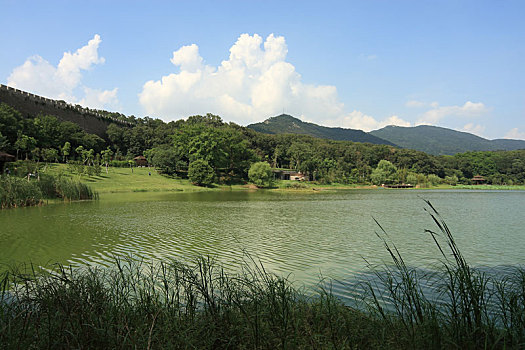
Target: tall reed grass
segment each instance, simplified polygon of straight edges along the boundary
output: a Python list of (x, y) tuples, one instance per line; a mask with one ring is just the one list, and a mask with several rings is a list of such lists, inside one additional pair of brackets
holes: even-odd
[(0, 207), (3, 208), (20, 207), (41, 204), (44, 198), (43, 194), (37, 183), (33, 181), (28, 181), (22, 178), (11, 176), (0, 176)]
[(78, 181), (76, 181), (65, 178), (61, 177), (63, 178), (58, 178), (55, 182), (55, 190), (57, 195), (65, 200), (75, 200), (98, 199), (98, 193), (92, 190), (89, 186)]
[(392, 259), (392, 264), (376, 271), (381, 288), (365, 283), (360, 308), (350, 308), (332, 294), (330, 281), (321, 281), (315, 291), (297, 288), (286, 278), (269, 273), (262, 264), (252, 259), (247, 261), (237, 273), (227, 273), (210, 258), (197, 258), (192, 265), (170, 260), (154, 264), (130, 259), (116, 259), (114, 268), (89, 267), (74, 269), (57, 265), (49, 274), (36, 273), (33, 268), (7, 271), (0, 279), (0, 343), (6, 348), (78, 348), (89, 349), (112, 348), (281, 349), (523, 349), (525, 345), (525, 269), (519, 268), (505, 277), (491, 277), (473, 268), (466, 262), (446, 224), (429, 202), (427, 209), (439, 229), (427, 231), (443, 258), (442, 267), (435, 274), (435, 291), (441, 295), (440, 302), (425, 293), (420, 270), (408, 266), (382, 226), (378, 233)]
[[(525, 268), (515, 267), (514, 272), (503, 276), (489, 275), (481, 270), (473, 268), (463, 256), (449, 228), (439, 213), (428, 200), (426, 210), (437, 226), (437, 230), (425, 230), (435, 243), (437, 251), (442, 256), (442, 263), (431, 273), (407, 266), (403, 257), (382, 226), (378, 223), (380, 230), (378, 234), (394, 263), (374, 272), (381, 287), (374, 286), (371, 282), (366, 283), (366, 293), (363, 299), (371, 312), (387, 323), (402, 324), (406, 334), (415, 348), (432, 346), (432, 348), (481, 349), (525, 349)], [(433, 280), (432, 293), (424, 292), (422, 281)]]
[(57, 178), (52, 176), (43, 174), (37, 179), (30, 179), (13, 176), (0, 176), (0, 206), (2, 209), (7, 208), (37, 205), (41, 204), (46, 199), (61, 198), (68, 201), (74, 200), (97, 199), (99, 195), (85, 184), (62, 177)]
[(0, 304), (0, 342), (5, 348), (100, 349), (118, 349), (122, 348), (161, 349), (269, 349), (378, 347), (383, 343), (394, 342), (394, 333), (385, 329), (383, 335), (372, 337), (378, 323), (364, 314), (347, 308), (327, 290), (314, 298), (298, 292), (288, 280), (266, 272), (260, 264), (251, 268), (245, 267), (239, 274), (228, 274), (210, 259), (201, 258), (188, 265), (175, 262), (148, 264), (126, 260), (117, 260), (114, 269), (89, 268), (76, 270), (58, 266), (49, 274), (35, 276), (32, 270), (6, 273), (3, 277)]

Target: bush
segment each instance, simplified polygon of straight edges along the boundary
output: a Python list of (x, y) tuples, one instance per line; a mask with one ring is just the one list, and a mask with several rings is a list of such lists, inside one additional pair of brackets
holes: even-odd
[(377, 168), (372, 171), (371, 178), (372, 182), (376, 185), (387, 184), (392, 184), (398, 181), (397, 176), (397, 168), (392, 163), (388, 161), (383, 159), (378, 163)]
[(273, 176), (272, 171), (270, 165), (266, 162), (258, 162), (253, 164), (252, 164), (249, 170), (248, 174), (249, 180), (253, 183), (258, 187), (270, 187), (273, 182)]
[(65, 200), (79, 200), (94, 199), (98, 198), (98, 194), (96, 192), (92, 191), (90, 187), (82, 183), (77, 181), (73, 181), (65, 178), (61, 178), (56, 181), (55, 186), (57, 195)]
[(304, 189), (308, 187), (303, 183), (299, 182), (293, 182), (291, 183), (287, 183), (285, 186), (285, 188), (290, 189)]
[(110, 166), (115, 167), (129, 167), (129, 165), (128, 161), (124, 160), (111, 160), (109, 163)]
[(40, 176), (40, 180), (36, 182), (37, 185), (40, 189), (44, 197), (48, 198), (52, 198), (57, 197), (57, 195), (55, 187), (55, 178), (52, 176), (45, 174), (41, 174)]
[(188, 176), (191, 182), (196, 185), (201, 186), (208, 186), (212, 184), (214, 179), (214, 172), (210, 165), (209, 165), (207, 161), (199, 159), (190, 163), (188, 171)]
[(41, 204), (44, 199), (62, 198), (65, 200), (77, 200), (94, 199), (98, 198), (98, 194), (90, 189), (90, 187), (77, 181), (70, 180), (65, 178), (56, 178), (52, 176), (43, 174), (39, 181), (33, 180), (28, 181), (27, 179), (14, 176), (4, 176), (0, 178), (0, 208), (6, 208), (19, 207), (37, 205)]
[(146, 156), (150, 162), (163, 174), (172, 175), (176, 173), (185, 163), (181, 161), (180, 156), (173, 148), (155, 148), (145, 152)]
[(456, 186), (458, 182), (458, 177), (455, 175), (451, 175), (453, 176), (446, 176), (445, 179), (445, 183), (446, 183), (452, 186)]
[(427, 178), (428, 178), (428, 183), (429, 181), (432, 186), (436, 186), (439, 185), (442, 181), (442, 179), (438, 176), (434, 174), (429, 174)]
[(417, 185), (418, 181), (417, 175), (413, 173), (409, 173), (406, 177), (406, 180), (407, 184), (416, 185)]
[(39, 187), (35, 181), (27, 181), (26, 179), (13, 176), (5, 176), (0, 179), (0, 204), (1, 208), (21, 207), (26, 206), (37, 205), (41, 203), (44, 197)]

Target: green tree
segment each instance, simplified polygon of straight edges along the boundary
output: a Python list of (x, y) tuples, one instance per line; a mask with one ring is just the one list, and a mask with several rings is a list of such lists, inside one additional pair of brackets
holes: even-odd
[(397, 181), (397, 168), (390, 161), (382, 159), (378, 164), (376, 169), (374, 169), (371, 175), (372, 182), (377, 185), (386, 184), (391, 184)]
[(8, 145), (9, 145), (9, 141), (8, 141), (7, 137), (3, 136), (1, 132), (0, 133), (0, 149), (2, 150), (7, 149)]
[(56, 117), (48, 115), (39, 115), (33, 121), (35, 136), (37, 138), (39, 147), (44, 148), (52, 148), (59, 147), (60, 143), (59, 141), (60, 133), (60, 121)]
[(63, 156), (63, 162), (67, 162), (67, 158), (69, 155), (71, 150), (71, 146), (70, 142), (66, 141), (63, 146), (63, 147), (60, 148), (61, 152)]
[(75, 152), (77, 155), (77, 160), (79, 160), (78, 158), (80, 157), (82, 160), (84, 152), (84, 147), (82, 146), (77, 146), (79, 147), (75, 148)]
[(456, 186), (458, 182), (458, 177), (455, 175), (451, 175), (453, 176), (446, 176), (444, 180), (445, 182), (446, 183), (453, 186)]
[(145, 151), (145, 155), (149, 162), (159, 169), (161, 173), (172, 175), (182, 168), (186, 164), (180, 160), (181, 158), (177, 150), (168, 146), (155, 148)]
[(266, 162), (258, 162), (252, 164), (249, 170), (248, 174), (249, 180), (253, 183), (258, 187), (270, 187), (273, 182), (273, 176), (272, 171), (270, 165)]
[(19, 136), (19, 132), (21, 128), (20, 122), (19, 122), (22, 118), (19, 112), (14, 109), (8, 105), (4, 103), (0, 103), (0, 130), (5, 138), (7, 142), (6, 146), (2, 147), (2, 150), (11, 151), (18, 151), (18, 148), (15, 147), (15, 143)]
[(429, 174), (427, 177), (428, 181), (432, 186), (436, 186), (442, 182), (442, 179), (436, 175), (434, 174)]
[(58, 152), (56, 149), (52, 148), (45, 148), (47, 149), (42, 149), (41, 154), (44, 161), (48, 163), (50, 162), (57, 161), (58, 156)]
[(411, 172), (407, 174), (406, 179), (406, 183), (409, 184), (414, 185), (414, 186), (418, 184), (418, 179), (417, 174)]
[(191, 182), (197, 185), (202, 186), (208, 186), (212, 184), (214, 177), (214, 173), (213, 168), (209, 165), (207, 161), (200, 159), (198, 159), (190, 163), (188, 171), (188, 176)]
[(25, 152), (25, 156), (26, 160), (28, 157), (28, 153), (32, 151), (36, 146), (37, 142), (35, 138), (25, 135), (20, 132), (17, 139), (15, 143), (15, 147), (17, 151), (17, 159), (18, 157), (19, 151), (21, 151)]
[(90, 149), (86, 151), (84, 151), (85, 155), (82, 156), (85, 157), (87, 166), (88, 165), (94, 165), (94, 161), (95, 153), (94, 149)]
[(106, 150), (101, 151), (102, 159), (105, 165), (106, 169), (106, 174), (108, 174), (108, 170), (110, 159), (111, 161), (111, 156), (113, 155), (113, 151), (111, 150), (109, 146), (108, 146)]

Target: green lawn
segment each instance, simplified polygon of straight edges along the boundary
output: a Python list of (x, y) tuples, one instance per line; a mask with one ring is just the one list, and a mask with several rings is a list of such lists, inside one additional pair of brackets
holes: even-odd
[[(189, 180), (175, 179), (160, 175), (154, 168), (133, 168), (133, 172), (128, 168), (120, 168), (110, 167), (107, 175), (104, 167), (100, 176), (92, 176), (82, 175), (79, 180), (88, 185), (94, 190), (100, 193), (137, 192), (164, 191), (205, 191), (210, 189), (192, 185)], [(46, 172), (50, 174), (55, 175), (62, 173), (75, 179), (79, 179), (78, 175), (71, 175), (68, 170), (66, 164), (52, 164), (47, 168)]]
[(461, 189), (468, 189), (487, 190), (525, 190), (525, 185), (458, 185), (454, 188)]
[[(92, 176), (82, 175), (79, 180), (86, 184), (99, 193), (142, 192), (167, 191), (205, 191), (226, 189), (235, 190), (243, 190), (252, 189), (252, 187), (244, 185), (225, 186), (221, 185), (211, 188), (201, 187), (193, 185), (186, 179), (175, 179), (161, 175), (153, 168), (133, 168), (133, 172), (128, 168), (120, 168), (110, 167), (107, 175), (104, 167), (100, 176)], [(281, 191), (289, 191), (305, 190), (309, 191), (322, 189), (329, 190), (361, 188), (365, 189), (376, 188), (376, 186), (335, 184), (323, 185), (314, 183), (279, 180), (275, 182), (273, 189)], [(525, 190), (525, 186), (511, 186), (479, 185), (475, 186), (463, 185), (452, 186), (442, 184), (435, 187), (428, 187), (431, 189), (476, 189), (483, 190), (487, 189), (500, 190)], [(47, 166), (46, 173), (53, 175), (57, 175), (61, 173), (74, 179), (79, 179), (78, 175), (70, 175), (66, 164), (51, 164)]]

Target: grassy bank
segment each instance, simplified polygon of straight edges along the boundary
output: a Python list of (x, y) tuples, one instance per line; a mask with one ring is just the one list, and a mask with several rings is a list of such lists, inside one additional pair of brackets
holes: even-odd
[[(134, 192), (179, 191), (189, 192), (200, 191), (229, 190), (253, 190), (257, 188), (253, 185), (217, 185), (211, 188), (205, 187), (195, 186), (187, 179), (173, 178), (161, 175), (153, 168), (133, 168), (133, 171), (129, 168), (110, 167), (107, 175), (104, 168), (100, 176), (92, 176), (71, 174), (65, 164), (52, 164), (47, 167), (46, 173), (53, 175), (62, 175), (81, 182), (89, 186), (95, 191), (102, 194), (109, 193)], [(311, 191), (330, 190), (353, 189), (377, 189), (377, 186), (361, 184), (341, 184), (337, 183), (329, 184), (322, 184), (310, 182), (289, 181), (279, 180), (273, 184), (272, 190), (277, 191)], [(525, 186), (494, 186), (490, 185), (474, 186), (463, 185), (453, 186), (441, 184), (440, 185), (427, 187), (423, 189), (468, 189), (525, 190)]]
[(192, 185), (188, 180), (172, 178), (160, 175), (155, 169), (144, 167), (134, 167), (133, 171), (129, 168), (110, 167), (107, 175), (104, 167), (100, 176), (75, 175), (68, 172), (67, 165), (63, 164), (52, 164), (47, 171), (51, 174), (61, 174), (76, 179), (88, 185), (96, 191), (100, 193), (139, 192), (166, 191), (204, 191), (209, 189)]
[(55, 199), (61, 199), (65, 201), (78, 200), (94, 199), (98, 198), (98, 194), (87, 185), (83, 183), (66, 178), (60, 177), (56, 177), (46, 174), (37, 179), (30, 179), (13, 176), (0, 176), (0, 206), (2, 209), (6, 208), (30, 206), (42, 204), (44, 200)]
[(117, 260), (113, 268), (68, 269), (59, 266), (50, 274), (35, 276), (32, 271), (13, 271), (0, 278), (0, 343), (5, 348), (180, 348), (215, 349), (522, 349), (525, 345), (525, 269), (518, 267), (512, 275), (491, 277), (471, 267), (463, 257), (445, 223), (429, 203), (427, 208), (438, 229), (426, 231), (436, 244), (436, 252), (443, 256), (443, 264), (436, 272), (435, 292), (441, 296), (440, 304), (424, 293), (419, 270), (405, 265), (403, 258), (380, 225), (378, 235), (393, 259), (391, 264), (375, 271), (378, 277), (377, 284), (363, 283), (358, 309), (349, 308), (330, 293), (330, 281), (322, 281), (315, 291), (298, 289), (290, 280), (267, 272), (262, 265), (250, 258), (237, 274), (226, 273), (209, 258), (200, 258), (188, 265), (172, 261), (150, 264), (129, 260)]
[(458, 185), (453, 188), (462, 189), (484, 190), (525, 190), (525, 185), (472, 185)]

